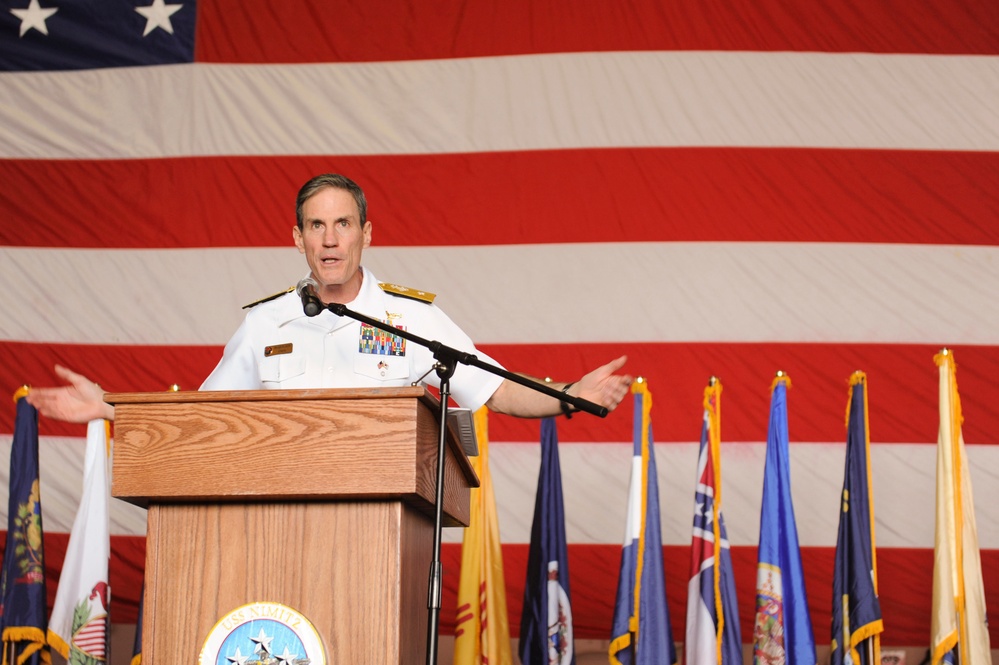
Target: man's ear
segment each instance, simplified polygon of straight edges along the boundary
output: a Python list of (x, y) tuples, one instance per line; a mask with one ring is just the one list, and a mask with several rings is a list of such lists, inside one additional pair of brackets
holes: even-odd
[(300, 230), (297, 225), (293, 227), (293, 240), (300, 253), (305, 253), (304, 243), (301, 231)]
[(362, 230), (364, 238), (363, 248), (367, 248), (371, 245), (372, 237), (372, 233), (373, 227), (372, 222), (370, 219), (366, 221)]

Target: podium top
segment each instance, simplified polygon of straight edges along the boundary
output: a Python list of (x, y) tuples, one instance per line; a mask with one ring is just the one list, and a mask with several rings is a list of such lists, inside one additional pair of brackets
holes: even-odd
[[(148, 502), (333, 500), (402, 498), (425, 510), (428, 499), (432, 507), (440, 401), (424, 387), (393, 388), (226, 391), (192, 391), (106, 394), (105, 400), (116, 407), (113, 495), (144, 506)], [(450, 511), (456, 523), (467, 523), (467, 490), (480, 484), (452, 426), (448, 427), (445, 492), (465, 487), (453, 503), (445, 496), (445, 510)]]
[(419, 386), (379, 388), (357, 388), (278, 390), (210, 391), (173, 391), (153, 392), (105, 393), (105, 401), (111, 405), (132, 404), (262, 401), (328, 400), (374, 399), (385, 398), (415, 398), (426, 400), (429, 406), (437, 408), (440, 402), (427, 388)]
[[(424, 401), (438, 413), (440, 404), (439, 399), (425, 387), (413, 386), (407, 387), (373, 388), (270, 390), (224, 391), (166, 391), (162, 392), (106, 393), (105, 402), (113, 405), (136, 404), (159, 404), (201, 402), (282, 401), (307, 400), (341, 400), (395, 398), (416, 398)], [(470, 457), (478, 456), (478, 446), (471, 413), (468, 409), (452, 408), (449, 412), (448, 429), (461, 445), (465, 454)]]

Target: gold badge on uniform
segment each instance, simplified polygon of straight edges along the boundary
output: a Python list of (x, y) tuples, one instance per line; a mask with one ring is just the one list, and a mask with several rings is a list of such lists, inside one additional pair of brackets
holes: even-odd
[(380, 283), (377, 285), (385, 292), (394, 295), (412, 299), (426, 303), (432, 303), (436, 297), (436, 294), (430, 292), (414, 289), (396, 284)]
[(283, 344), (266, 346), (264, 349), (264, 356), (268, 357), (276, 355), (288, 354), (292, 352), (293, 348), (293, 343), (285, 343)]
[(296, 287), (289, 287), (287, 289), (265, 297), (243, 306), (242, 309), (249, 309), (254, 307), (257, 305), (274, 300), (281, 296), (294, 291)]

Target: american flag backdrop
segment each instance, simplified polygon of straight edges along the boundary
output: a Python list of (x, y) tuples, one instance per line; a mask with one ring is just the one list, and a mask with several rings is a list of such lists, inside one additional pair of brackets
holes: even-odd
[[(999, 609), (999, 115), (999, 7), (994, 0), (735, 0), (724, 4), (689, 0), (528, 0), (323, 2), (310, 0), (0, 0), (0, 376), (10, 392), (22, 383), (54, 385), (53, 363), (68, 365), (116, 392), (198, 388), (244, 315), (239, 306), (295, 284), (306, 266), (291, 244), (295, 193), (310, 176), (327, 171), (348, 174), (366, 190), (375, 231), (364, 261), (380, 278), (441, 294), (436, 302), (488, 353), (513, 370), (568, 380), (623, 353), (655, 392), (656, 441), (669, 599), (676, 635), (684, 635), (691, 509), (704, 386), (713, 374), (725, 383), (722, 441), (725, 505), (744, 639), (751, 633), (769, 390), (776, 369), (794, 377), (788, 401), (794, 500), (814, 633), (828, 636), (849, 377), (856, 369), (867, 373), (884, 645), (929, 643), (932, 584), (934, 467), (938, 423), (934, 353), (946, 345), (956, 350), (988, 605)], [(628, 403), (604, 420), (582, 415), (558, 422), (576, 638), (609, 638), (631, 455)], [(518, 627), (539, 457), (539, 423), (491, 416), (491, 455), (512, 625)], [(80, 495), (85, 429), (42, 419), (40, 431), (47, 562), (57, 569)], [(141, 585), (145, 529), (143, 512), (114, 501), (111, 572), (114, 622), (134, 622)], [(446, 534), (444, 630), (452, 632), (461, 532)], [(0, 453), (10, 448), (14, 409), (0, 409)]]

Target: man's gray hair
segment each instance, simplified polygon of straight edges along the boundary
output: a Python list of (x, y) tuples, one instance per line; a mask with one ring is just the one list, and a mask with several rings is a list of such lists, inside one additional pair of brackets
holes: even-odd
[(363, 226), (366, 221), (367, 204), (363, 189), (348, 177), (338, 174), (323, 174), (314, 177), (302, 186), (297, 195), (296, 208), (296, 217), (299, 230), (304, 230), (303, 208), (306, 201), (319, 192), (327, 188), (333, 188), (345, 190), (352, 195), (358, 207), (361, 225)]

